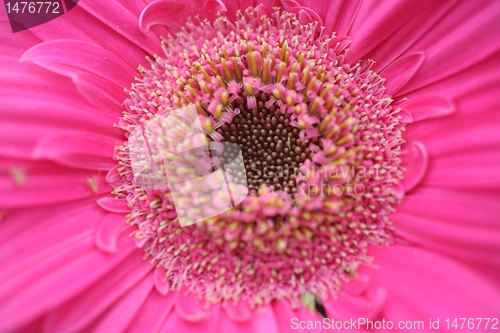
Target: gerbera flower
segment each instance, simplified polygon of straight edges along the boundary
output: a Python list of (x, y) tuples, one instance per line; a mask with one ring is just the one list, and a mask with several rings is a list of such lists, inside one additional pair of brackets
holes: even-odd
[[(202, 330), (213, 332), (376, 329), (380, 330), (453, 329), (455, 318), (472, 318), (475, 330), (488, 329), (480, 318), (490, 318), (490, 329), (499, 318), (500, 225), (498, 220), (500, 192), (498, 91), (500, 87), (500, 6), (498, 2), (336, 1), (161, 1), (81, 1), (67, 14), (46, 24), (12, 35), (6, 14), (2, 9), (1, 121), (1, 239), (0, 304), (1, 332), (170, 332)], [(208, 159), (191, 159), (203, 150), (181, 154), (199, 146), (209, 148)], [(219, 184), (229, 184), (230, 191), (222, 196)]]

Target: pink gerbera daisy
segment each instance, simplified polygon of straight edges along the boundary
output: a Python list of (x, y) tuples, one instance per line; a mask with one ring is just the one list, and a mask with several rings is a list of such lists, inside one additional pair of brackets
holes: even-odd
[[(210, 332), (257, 332), (381, 330), (498, 329), (500, 294), (498, 271), (500, 267), (500, 120), (499, 116), (500, 62), (500, 3), (493, 1), (357, 1), (157, 0), (91, 2), (83, 0), (68, 13), (46, 24), (12, 34), (6, 12), (1, 9), (0, 108), (1, 120), (0, 332), (179, 332), (199, 330)], [(199, 159), (200, 150), (188, 150), (196, 146), (209, 147), (208, 159)], [(223, 179), (231, 184), (229, 196), (217, 191)]]

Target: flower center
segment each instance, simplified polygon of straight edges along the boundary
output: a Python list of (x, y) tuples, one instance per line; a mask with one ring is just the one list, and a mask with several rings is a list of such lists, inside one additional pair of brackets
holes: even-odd
[[(129, 142), (119, 147), (120, 171), (124, 184), (115, 191), (126, 198), (133, 209), (128, 222), (137, 226), (136, 236), (148, 255), (165, 268), (171, 287), (184, 285), (209, 300), (245, 299), (255, 305), (285, 296), (297, 305), (305, 296), (312, 294), (322, 298), (337, 291), (340, 280), (355, 272), (357, 266), (369, 259), (366, 254), (368, 244), (390, 244), (391, 225), (387, 217), (398, 200), (394, 191), (402, 177), (399, 155), (404, 127), (399, 121), (398, 110), (392, 107), (390, 97), (384, 95), (383, 79), (370, 70), (371, 62), (365, 61), (350, 65), (344, 63), (346, 38), (319, 35), (316, 25), (301, 25), (294, 14), (276, 11), (272, 17), (262, 16), (254, 10), (249, 10), (233, 23), (222, 17), (213, 23), (187, 24), (183, 31), (163, 42), (165, 57), (157, 57), (149, 70), (141, 68), (142, 79), (133, 85), (121, 125), (129, 134)], [(212, 143), (236, 143), (213, 155), (212, 165), (230, 164), (241, 151), (245, 170), (228, 170), (236, 183), (248, 185), (249, 195), (232, 208), (193, 225), (181, 227), (179, 212), (210, 212), (214, 209), (198, 198), (186, 200), (182, 209), (175, 200), (175, 183), (168, 175), (164, 187), (152, 187), (138, 181), (131, 160), (138, 160), (161, 176), (164, 169), (185, 173), (194, 168), (176, 168), (176, 162), (162, 161), (179, 129), (157, 119), (173, 114), (178, 109), (196, 111), (204, 137)], [(145, 124), (154, 121), (156, 125), (153, 135), (148, 136)], [(131, 140), (136, 132), (146, 132), (145, 139)], [(145, 154), (153, 146), (153, 157)]]
[[(234, 118), (230, 124), (225, 124), (216, 131), (223, 136), (224, 140), (239, 145), (244, 160), (248, 187), (251, 194), (257, 195), (261, 186), (267, 186), (276, 191), (283, 191), (289, 194), (294, 194), (298, 191), (295, 178), (300, 166), (304, 163), (306, 159), (312, 157), (312, 150), (308, 147), (310, 143), (318, 143), (318, 138), (300, 140), (299, 134), (300, 129), (291, 125), (291, 115), (280, 111), (266, 93), (260, 91), (255, 94), (255, 104), (250, 107), (246, 101), (248, 97), (246, 93), (229, 104), (229, 108), (241, 110), (239, 114)], [(229, 160), (235, 155), (229, 155)]]

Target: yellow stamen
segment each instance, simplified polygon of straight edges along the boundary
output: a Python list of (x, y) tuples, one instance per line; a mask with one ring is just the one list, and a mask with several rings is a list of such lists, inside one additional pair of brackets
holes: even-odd
[(227, 65), (227, 63), (225, 59), (221, 59), (221, 64), (224, 71), (225, 76), (227, 80), (231, 80), (232, 79), (232, 75)]
[(233, 65), (238, 79), (240, 82), (242, 79), (242, 74), (241, 70), (238, 65), (237, 58), (233, 57), (232, 60)]

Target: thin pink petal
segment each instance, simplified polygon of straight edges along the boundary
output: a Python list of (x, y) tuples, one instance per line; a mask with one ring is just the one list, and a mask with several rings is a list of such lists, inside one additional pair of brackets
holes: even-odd
[(66, 168), (50, 162), (40, 161), (10, 161), (8, 162), (0, 160), (0, 184), (3, 190), (3, 194), (0, 200), (0, 207), (26, 207), (36, 205), (45, 205), (55, 203), (68, 202), (74, 200), (96, 196), (103, 193), (110, 193), (112, 189), (106, 181), (104, 175), (96, 171), (79, 170)]
[[(493, 150), (500, 144), (500, 127), (496, 121), (495, 117), (487, 117), (487, 114), (478, 114), (477, 117), (470, 117), (456, 123), (447, 127), (448, 131), (441, 129), (422, 137), (421, 141), (425, 144), (431, 154), (436, 156), (444, 154), (460, 154), (466, 151), (470, 151), (478, 149), (489, 148)], [(487, 119), (490, 121), (485, 121)]]
[(481, 270), (483, 265), (495, 267), (500, 270), (500, 259), (497, 254), (500, 253), (500, 244), (498, 241), (498, 235), (500, 227), (492, 225), (479, 227), (475, 224), (463, 225), (458, 225), (452, 222), (433, 218), (425, 218), (399, 213), (390, 215), (395, 224), (397, 235), (408, 241), (426, 248), (432, 251), (440, 252), (462, 261), (466, 260), (478, 264), (478, 270)]
[(92, 326), (88, 328), (88, 332), (97, 333), (122, 332), (131, 324), (135, 316), (144, 304), (152, 289), (151, 274), (149, 274), (131, 290), (128, 292), (103, 315)]
[(212, 22), (217, 18), (217, 14), (219, 13), (223, 13), (227, 12), (227, 8), (222, 0), (205, 0), (203, 4), (203, 7), (201, 12), (203, 18), (207, 18), (208, 20)]
[[(303, 332), (307, 332), (312, 330), (304, 329), (305, 330), (292, 328), (292, 319), (294, 318), (299, 321), (321, 321), (322, 319), (321, 315), (315, 310), (306, 309), (306, 308), (293, 309), (288, 301), (284, 300), (277, 300), (272, 303), (272, 307), (274, 311), (276, 320), (279, 327), (281, 333)], [(323, 332), (327, 330), (315, 330), (312, 332)]]
[(139, 18), (139, 26), (142, 32), (147, 35), (151, 27), (155, 25), (163, 25), (167, 27), (167, 29), (173, 33), (178, 32), (185, 22), (185, 18), (191, 16), (195, 16), (199, 8), (195, 6), (196, 2), (192, 1), (166, 0), (159, 0), (151, 3), (144, 8)]
[(130, 209), (127, 204), (127, 201), (123, 200), (119, 200), (113, 197), (107, 197), (96, 200), (100, 207), (110, 212), (117, 213), (129, 213)]
[(496, 147), (492, 149), (483, 149), (479, 148), (465, 153), (442, 156), (438, 156), (430, 161), (429, 168), (423, 184), (430, 187), (458, 189), (485, 190), (488, 189), (496, 190), (500, 190), (500, 171), (498, 167), (500, 164), (500, 148)]
[(76, 74), (85, 73), (90, 73), (116, 84), (119, 89), (130, 86), (134, 78), (135, 70), (114, 54), (98, 46), (86, 42), (66, 40), (56, 40), (43, 43), (36, 46), (27, 51), (20, 59), (21, 62), (33, 62), (40, 66), (65, 76), (72, 77)]
[(428, 165), (428, 156), (427, 151), (424, 145), (420, 142), (416, 141), (411, 141), (404, 149), (401, 154), (402, 162), (403, 167), (406, 168), (403, 181), (403, 185), (405, 192), (409, 192), (419, 184), (424, 177), (427, 171)]
[(126, 216), (123, 214), (107, 214), (101, 221), (97, 227), (95, 231), (95, 241), (96, 247), (106, 252), (112, 253), (116, 253), (118, 246), (118, 241), (121, 234), (128, 226), (126, 223)]
[(279, 325), (275, 314), (270, 304), (261, 306), (261, 308), (257, 309), (252, 318), (252, 325), (254, 332), (280, 333)]
[(106, 254), (97, 250), (92, 250), (93, 243), (91, 238), (74, 249), (56, 254), (49, 259), (38, 264), (12, 280), (2, 281), (0, 294), (3, 301), (0, 307), (0, 315), (3, 319), (2, 328), (6, 331), (12, 330), (26, 322), (35, 318), (80, 292), (106, 274), (136, 249), (131, 239), (126, 236), (122, 241), (118, 253), (114, 255)]
[(500, 214), (500, 206), (498, 205), (499, 195), (494, 193), (466, 191), (462, 191), (447, 189), (441, 189), (425, 188), (421, 186), (410, 194), (406, 196), (402, 203), (398, 207), (398, 212), (405, 214), (435, 219), (452, 222), (458, 225), (460, 224), (473, 225), (479, 227), (483, 226), (496, 225)]
[(154, 289), (153, 289), (141, 308), (131, 322), (129, 327), (127, 328), (127, 332), (133, 333), (156, 332), (160, 330), (168, 315), (172, 312), (175, 301), (175, 293), (170, 293), (165, 296), (159, 293)]
[(1, 277), (12, 276), (48, 256), (67, 247), (76, 242), (91, 235), (96, 226), (105, 214), (95, 203), (95, 199), (80, 201), (76, 201), (55, 206), (46, 206), (27, 210), (23, 208), (7, 212), (0, 225), (0, 241), (3, 245), (0, 254), (0, 260), (2, 264)]
[(167, 295), (170, 291), (171, 285), (170, 287), (169, 279), (167, 275), (167, 272), (164, 267), (160, 265), (160, 266), (156, 267), (153, 276), (154, 284), (158, 292), (163, 295)]
[[(82, 130), (94, 133), (103, 133), (109, 136), (121, 138), (123, 135), (123, 130), (112, 127), (116, 122), (116, 117), (83, 104), (78, 103), (67, 99), (60, 99), (48, 100), (44, 94), (32, 92), (27, 96), (25, 92), (19, 91), (16, 92), (0, 90), (0, 97), (2, 100), (0, 107), (0, 111), (5, 122), (24, 123), (29, 124), (33, 123), (58, 125), (62, 128), (70, 128), (74, 130)], [(92, 113), (92, 117), (87, 116)]]
[(122, 102), (126, 99), (126, 95), (123, 90), (118, 89), (109, 81), (88, 73), (75, 74), (72, 80), (77, 90), (87, 101), (91, 105), (97, 109), (118, 115), (122, 112)]
[[(409, 97), (438, 94), (445, 96), (450, 99), (462, 98), (467, 97), (468, 102), (473, 102), (476, 100), (484, 100), (489, 103), (492, 97), (485, 98), (491, 94), (490, 90), (497, 91), (500, 79), (500, 68), (497, 63), (500, 63), (500, 51), (491, 56), (461, 71), (451, 75), (439, 81), (434, 82), (406, 94), (405, 97)], [(468, 110), (468, 112), (474, 112), (477, 110)], [(498, 101), (498, 99), (493, 100)]]
[[(445, 78), (477, 63), (500, 51), (500, 43), (497, 34), (500, 28), (500, 22), (498, 18), (500, 14), (500, 3), (493, 1), (479, 1), (474, 3), (458, 2), (452, 13), (444, 18), (428, 33), (410, 49), (416, 51), (425, 51), (427, 60), (410, 84), (403, 89), (402, 93), (408, 92)], [(436, 44), (436, 40), (441, 41)]]
[[(35, 35), (38, 40), (45, 41), (61, 39), (83, 41), (97, 45), (114, 53), (120, 58), (134, 68), (140, 64), (145, 65), (147, 62), (145, 58), (146, 52), (133, 42), (118, 34), (108, 25), (107, 20), (102, 21), (87, 13), (82, 7), (83, 2), (66, 14), (52, 21), (48, 24), (43, 24), (30, 29), (26, 33)], [(29, 39), (24, 36), (23, 38), (29, 46)], [(129, 1), (129, 4), (136, 4), (140, 6), (136, 1)], [(13, 39), (17, 39), (18, 33), (17, 33)], [(121, 53), (116, 51), (121, 49)]]
[[(325, 33), (330, 35), (333, 31), (338, 35), (347, 35), (357, 15), (360, 8), (361, 8), (362, 0), (344, 0), (340, 1), (331, 1), (327, 10), (324, 18), (325, 26)], [(319, 2), (315, 2), (315, 3), (319, 4)]]
[(387, 66), (380, 74), (383, 77), (387, 79), (385, 86), (386, 88), (386, 93), (393, 96), (397, 96), (397, 92), (403, 87), (404, 87), (406, 83), (412, 79), (419, 69), (424, 61), (425, 57), (424, 53), (413, 53), (402, 57), (396, 60), (392, 63)]
[(90, 3), (82, 2), (79, 6), (102, 22), (105, 22), (115, 33), (124, 37), (138, 46), (151, 55), (161, 53), (160, 40), (157, 36), (146, 36), (141, 32), (137, 23), (139, 19), (140, 11), (138, 7), (130, 8), (126, 8), (125, 6), (127, 2), (120, 3), (119, 1), (108, 2), (104, 3)]
[[(216, 304), (211, 306), (205, 311), (206, 315), (197, 318), (191, 317), (186, 318), (184, 313), (181, 314), (179, 311), (173, 311), (170, 314), (166, 319), (164, 324), (159, 332), (163, 333), (167, 333), (176, 331), (188, 333), (192, 332), (193, 333), (201, 331), (207, 333), (218, 333), (218, 326), (221, 310), (220, 304)], [(188, 303), (181, 306), (187, 309), (191, 304)], [(176, 310), (178, 309), (180, 305), (178, 299), (176, 305)], [(177, 294), (177, 297), (184, 292), (180, 291)], [(196, 309), (198, 304), (193, 304)]]
[[(381, 6), (378, 0), (368, 0), (363, 2), (348, 35), (352, 36), (354, 41), (346, 57), (346, 61), (349, 63), (355, 62), (363, 57), (369, 52), (384, 41), (395, 32), (403, 27), (409, 19), (426, 10), (432, 10), (435, 3), (429, 0), (425, 1), (390, 1)], [(415, 51), (421, 51), (421, 49)]]
[[(381, 70), (391, 62), (400, 57), (413, 45), (424, 36), (428, 34), (432, 34), (436, 23), (448, 15), (455, 5), (457, 1), (439, 1), (427, 6), (416, 12), (411, 13), (403, 26), (388, 37), (367, 54), (366, 53), (365, 58), (370, 58), (376, 61), (373, 67), (375, 71)], [(416, 51), (425, 51), (425, 49), (416, 49)]]
[[(379, 246), (372, 249), (372, 255), (376, 258), (375, 263), (380, 269), (367, 269), (374, 280), (374, 286), (381, 283), (387, 290), (387, 300), (382, 317), (388, 320), (400, 320), (404, 318), (410, 320), (420, 320), (430, 318), (477, 317), (493, 317), (498, 315), (498, 299), (500, 299), (500, 290), (497, 284), (494, 284), (470, 268), (433, 252), (419, 248), (399, 245), (389, 247)], [(409, 319), (408, 314), (412, 314)]]
[(241, 323), (247, 322), (251, 319), (252, 313), (250, 306), (247, 301), (241, 300), (235, 304), (232, 302), (228, 302), (224, 308), (225, 315), (233, 321)]
[(143, 254), (139, 251), (135, 251), (121, 263), (119, 267), (114, 269), (80, 294), (74, 297), (56, 310), (51, 312), (45, 322), (44, 329), (45, 332), (56, 333), (75, 332), (84, 328), (96, 319), (119, 298), (127, 293), (132, 288), (149, 272), (153, 270), (153, 265), (142, 259)]
[(412, 115), (413, 121), (419, 121), (427, 119), (436, 118), (447, 116), (455, 112), (456, 109), (454, 103), (449, 99), (445, 97), (437, 95), (433, 95), (427, 96), (423, 95), (418, 97), (407, 100), (399, 105), (409, 110)]
[(367, 318), (371, 320), (374, 320), (380, 316), (386, 303), (387, 293), (385, 288), (371, 288), (366, 294), (358, 295), (353, 295), (347, 292), (343, 291), (340, 292), (337, 299), (331, 298), (324, 302), (325, 309), (328, 317), (344, 321), (353, 318)]
[(176, 304), (175, 308), (176, 316), (180, 317), (183, 320), (191, 322), (196, 322), (204, 320), (209, 317), (209, 312), (204, 308), (203, 303), (206, 301), (202, 299), (197, 295), (187, 291), (188, 290), (184, 288), (176, 293)]
[(117, 165), (115, 166), (109, 170), (106, 176), (106, 181), (114, 188), (115, 188), (121, 184), (121, 177), (118, 171), (119, 165)]
[(241, 333), (251, 333), (255, 332), (252, 327), (250, 323), (251, 322), (236, 322), (227, 316), (223, 314), (221, 314), (220, 322), (218, 326), (218, 332), (223, 333), (232, 333), (236, 332)]
[(114, 167), (116, 163), (112, 158), (115, 146), (121, 142), (105, 136), (99, 135), (88, 134), (74, 134), (55, 137), (50, 138), (43, 141), (38, 144), (33, 153), (33, 158), (38, 159), (47, 159), (69, 167), (93, 170), (108, 170)]

